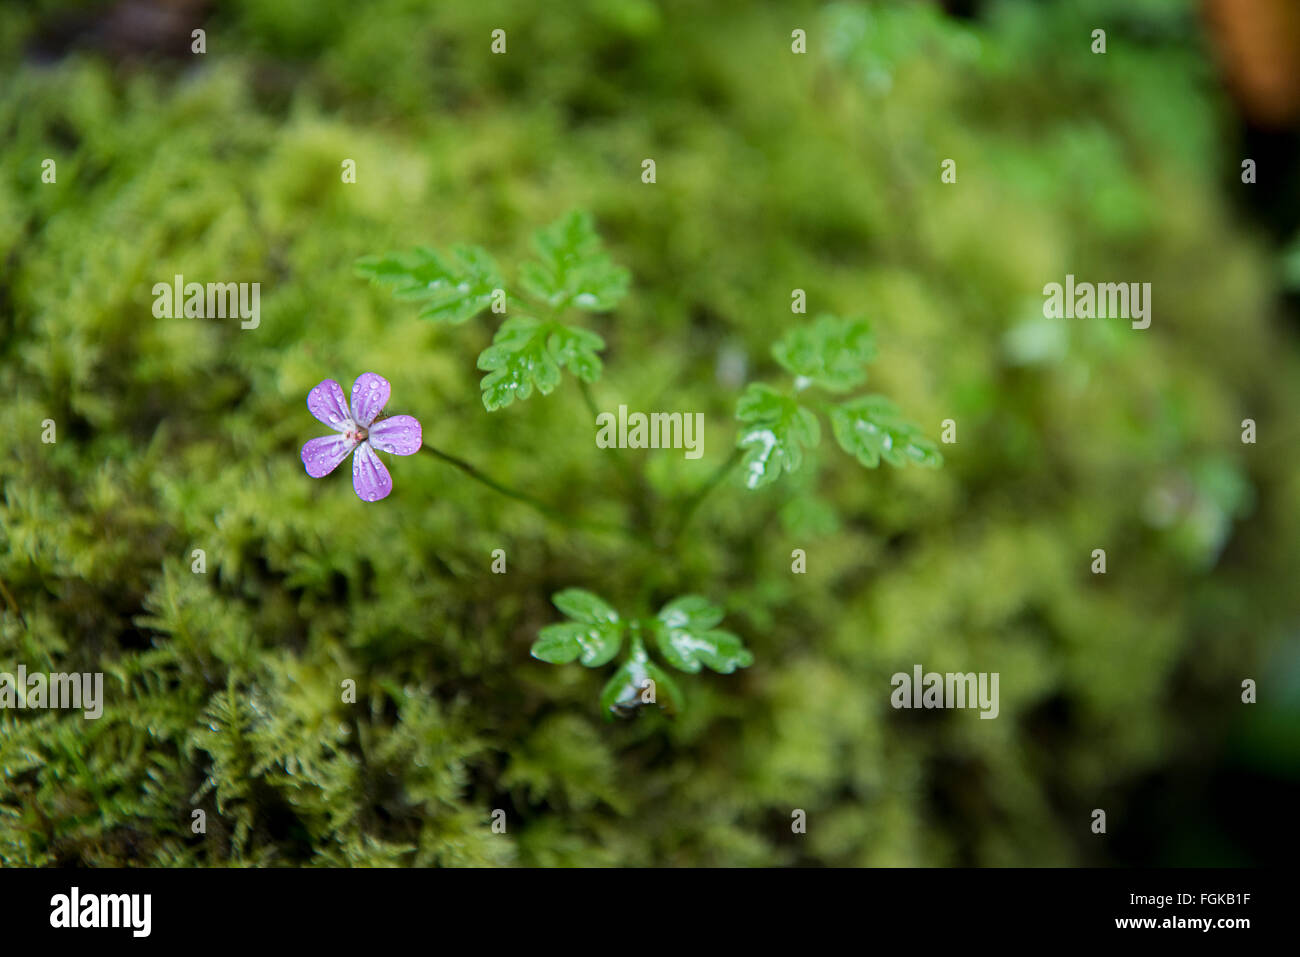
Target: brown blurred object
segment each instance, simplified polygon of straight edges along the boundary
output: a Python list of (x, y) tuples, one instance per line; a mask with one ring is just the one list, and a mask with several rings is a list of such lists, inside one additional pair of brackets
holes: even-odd
[(181, 58), (191, 55), (191, 30), (204, 27), (209, 5), (208, 0), (121, 0), (117, 2), (75, 13), (60, 12), (42, 24), (30, 53), (42, 59), (56, 59), (75, 49), (95, 50), (115, 60), (126, 60), (146, 56)]
[(1204, 12), (1209, 32), (1216, 49), (1226, 84), (1249, 122), (1262, 127), (1275, 128), (1293, 125), (1300, 117), (1300, 4), (1295, 0), (1204, 0)]

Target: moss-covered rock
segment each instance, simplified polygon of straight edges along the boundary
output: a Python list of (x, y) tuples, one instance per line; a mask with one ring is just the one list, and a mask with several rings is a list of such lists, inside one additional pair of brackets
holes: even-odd
[[(1065, 864), (1123, 857), (1087, 831), (1092, 807), (1123, 819), (1134, 782), (1169, 766), (1213, 767), (1240, 728), (1239, 681), (1266, 674), (1274, 641), (1296, 622), (1295, 348), (1272, 320), (1275, 276), (1220, 196), (1214, 106), (1185, 13), (1129, 12), (1155, 29), (1112, 29), (1106, 58), (1087, 52), (1089, 18), (1070, 5), (1004, 7), (961, 27), (920, 6), (765, 7), (597, 0), (564, 5), (249, 2), (206, 21), (208, 53), (97, 50), (93, 39), (41, 60), (25, 52), (66, 9), (0, 10), (0, 143), (0, 379), (7, 447), (0, 459), (0, 670), (105, 671), (105, 715), (0, 712), (0, 863), (19, 864)], [(507, 263), (526, 257), (530, 233), (573, 207), (587, 208), (633, 285), (617, 311), (588, 322), (607, 343), (597, 405), (705, 412), (705, 455), (601, 450), (576, 382), (488, 414), (474, 364), (492, 324), (434, 325), (353, 274), (357, 257), (423, 244), (478, 243)], [(866, 471), (829, 440), (795, 476), (753, 492), (734, 482), (712, 493), (680, 543), (662, 545), (678, 507), (730, 453), (742, 384), (779, 375), (768, 349), (790, 326), (792, 288), (818, 311), (870, 317), (879, 348), (871, 379), (934, 438), (947, 418), (959, 429), (942, 470)], [(686, 677), (683, 713), (605, 723), (596, 703), (604, 675), (528, 657), (557, 590), (587, 587), (637, 616), (688, 590), (717, 600), (757, 661), (741, 673)], [(535, 496), (629, 528), (634, 539), (564, 529), (427, 456), (392, 461), (396, 492), (380, 504), (360, 503), (345, 475), (307, 479), (297, 449), (321, 430), (303, 405), (312, 385), (374, 370), (393, 382), (393, 409), (420, 417), (426, 439)], [(930, 670), (1000, 672), (1001, 716), (892, 710), (889, 675), (921, 662)], [(1152, 326), (1042, 319), (1041, 289), (1065, 276), (1153, 283)], [(151, 287), (180, 273), (197, 281), (261, 282), (261, 323), (153, 317)], [(507, 29), (508, 54), (490, 54), (490, 30)], [(792, 28), (808, 30), (808, 55), (790, 53)], [(1239, 442), (1245, 417), (1259, 422), (1259, 445)], [(1107, 549), (1107, 575), (1089, 573), (1092, 549)], [(957, 159), (957, 183), (940, 184), (943, 159)], [(792, 549), (807, 551), (807, 574), (791, 574)], [(794, 809), (808, 812), (807, 835), (790, 833)], [(191, 833), (192, 810), (206, 810), (207, 834)], [(495, 548), (508, 553), (508, 573), (490, 572)], [(640, 181), (645, 157), (656, 159), (657, 183)]]

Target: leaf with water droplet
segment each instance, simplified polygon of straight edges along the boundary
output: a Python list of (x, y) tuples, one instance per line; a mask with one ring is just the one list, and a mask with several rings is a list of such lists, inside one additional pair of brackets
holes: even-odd
[(656, 618), (624, 621), (610, 604), (589, 591), (573, 588), (554, 594), (552, 601), (571, 620), (542, 628), (530, 651), (533, 657), (558, 665), (576, 660), (591, 668), (611, 662), (627, 640), (627, 657), (601, 691), (601, 706), (607, 717), (630, 714), (652, 700), (669, 711), (678, 712), (683, 704), (682, 694), (667, 671), (650, 659), (643, 636), (653, 635), (662, 654), (676, 668), (694, 674), (704, 666), (725, 674), (753, 663), (753, 657), (736, 635), (715, 627), (722, 622), (723, 610), (700, 595), (684, 595), (665, 605)]
[(868, 395), (849, 400), (833, 408), (830, 414), (832, 429), (838, 444), (865, 466), (875, 469), (882, 460), (898, 468), (910, 463), (926, 467), (938, 467), (944, 461), (935, 443), (926, 438), (918, 427), (902, 418), (897, 407), (882, 395)]
[(661, 609), (654, 623), (656, 642), (664, 658), (674, 667), (689, 673), (698, 673), (703, 665), (719, 673), (728, 674), (753, 663), (753, 656), (736, 634), (714, 627), (722, 621), (724, 614), (721, 607), (698, 595), (686, 595), (673, 600)]
[(604, 250), (589, 212), (574, 211), (534, 233), (534, 246), (540, 258), (540, 262), (527, 262), (520, 267), (520, 280), (525, 290), (555, 308), (569, 304), (588, 311), (606, 311), (613, 308), (626, 294), (630, 278), (627, 270), (615, 265)]
[(579, 327), (568, 325), (558, 325), (548, 338), (548, 349), (560, 366), (567, 368), (580, 379), (590, 383), (598, 381), (602, 371), (602, 363), (597, 353), (606, 345), (599, 335)]
[(578, 658), (585, 667), (598, 667), (606, 664), (615, 657), (621, 645), (622, 634), (621, 627), (616, 625), (598, 626), (572, 622), (544, 626), (540, 631), (538, 639), (531, 648), (532, 656), (548, 663), (557, 664), (569, 663)]
[(549, 394), (561, 381), (560, 365), (547, 347), (550, 325), (531, 317), (517, 316), (510, 318), (498, 329), (491, 345), (480, 354), (477, 362), (478, 368), (487, 372), (481, 381), (482, 401), (489, 412), (511, 405), (516, 399), (527, 399), (535, 388), (543, 395)]
[(796, 401), (761, 383), (754, 383), (749, 386), (737, 402), (736, 417), (743, 424), (737, 435), (737, 446), (746, 450), (742, 463), (745, 485), (751, 489), (776, 481), (783, 472), (795, 472), (803, 462), (804, 450), (815, 447), (820, 440), (820, 427), (815, 415)]
[(544, 627), (539, 633), (539, 637), (532, 647), (531, 654), (541, 660), (557, 664), (570, 662), (577, 659), (586, 667), (598, 667), (607, 663), (616, 655), (622, 644), (623, 625), (615, 609), (593, 593), (575, 588), (559, 592), (551, 598), (555, 606), (573, 621)]
[(454, 324), (463, 323), (490, 305), (494, 291), (504, 286), (498, 267), (486, 251), (476, 246), (456, 245), (446, 254), (423, 246), (412, 250), (362, 258), (356, 262), (356, 272), (378, 284), (391, 286), (396, 299), (425, 302), (418, 316)]
[(587, 330), (555, 322), (542, 322), (529, 316), (514, 316), (503, 323), (490, 346), (480, 354), (477, 367), (488, 372), (481, 382), (482, 399), (489, 412), (507, 406), (517, 399), (527, 399), (535, 389), (543, 395), (549, 394), (561, 381), (561, 368), (567, 368), (584, 381), (593, 382), (599, 379), (603, 367), (597, 351), (605, 346), (601, 337)]
[(626, 715), (649, 703), (645, 700), (653, 687), (654, 703), (672, 715), (681, 712), (683, 700), (680, 690), (669, 674), (649, 659), (643, 650), (626, 660), (605, 685), (600, 696), (600, 704), (607, 720), (611, 720), (617, 715)]
[(869, 323), (864, 319), (842, 319), (829, 314), (821, 314), (812, 323), (792, 329), (771, 348), (774, 358), (790, 373), (833, 392), (842, 392), (861, 384), (866, 379), (865, 364), (875, 357), (874, 339)]
[(618, 613), (612, 606), (593, 593), (583, 589), (569, 588), (555, 594), (552, 598), (554, 605), (567, 616), (578, 621), (595, 624), (613, 623), (619, 621)]

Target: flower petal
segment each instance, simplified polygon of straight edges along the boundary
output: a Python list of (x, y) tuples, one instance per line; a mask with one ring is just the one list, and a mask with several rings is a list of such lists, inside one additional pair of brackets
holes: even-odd
[(345, 432), (353, 428), (353, 423), (342, 388), (338, 382), (332, 379), (325, 379), (311, 390), (307, 398), (307, 406), (315, 418), (338, 431)]
[(392, 481), (389, 472), (371, 448), (368, 441), (362, 441), (358, 447), (353, 459), (353, 474), (354, 488), (359, 498), (365, 501), (373, 502), (387, 497), (392, 490)]
[(301, 451), (301, 457), (307, 473), (314, 478), (319, 478), (329, 474), (342, 462), (357, 443), (343, 435), (332, 435), (313, 439), (304, 444)]
[(410, 455), (416, 453), (422, 446), (422, 428), (418, 420), (409, 415), (396, 415), (381, 420), (373, 424), (369, 430), (369, 441), (376, 450), (399, 455)]
[(375, 373), (363, 373), (354, 383), (351, 396), (352, 407), (355, 421), (367, 429), (386, 404), (390, 396), (391, 388), (388, 381)]

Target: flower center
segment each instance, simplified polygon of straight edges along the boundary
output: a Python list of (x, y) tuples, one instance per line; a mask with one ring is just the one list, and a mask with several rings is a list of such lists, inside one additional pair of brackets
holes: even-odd
[(353, 441), (358, 443), (365, 440), (368, 436), (368, 430), (362, 427), (358, 426), (355, 429), (347, 433), (347, 437)]

